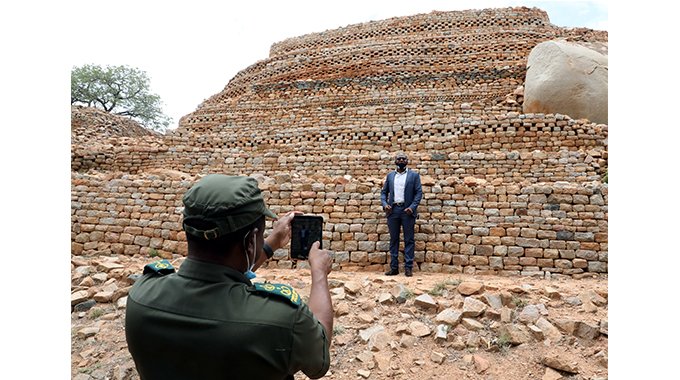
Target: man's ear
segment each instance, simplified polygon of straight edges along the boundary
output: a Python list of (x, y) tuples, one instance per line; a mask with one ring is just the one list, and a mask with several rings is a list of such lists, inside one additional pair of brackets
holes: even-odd
[(255, 250), (257, 239), (257, 234), (259, 231), (259, 227), (255, 227), (247, 233), (247, 237), (246, 248), (249, 252), (247, 253), (252, 254)]

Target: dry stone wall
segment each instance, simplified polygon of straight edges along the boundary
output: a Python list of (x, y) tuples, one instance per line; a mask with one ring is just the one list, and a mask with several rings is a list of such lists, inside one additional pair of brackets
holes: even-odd
[[(408, 152), (413, 168), (436, 179), (444, 179), (449, 176), (476, 176), (490, 181), (499, 178), (506, 182), (580, 182), (598, 180), (606, 166), (607, 158), (608, 126), (591, 123), (586, 120), (573, 120), (563, 115), (523, 114), (511, 113), (490, 118), (476, 117), (459, 117), (452, 121), (444, 108), (422, 106), (400, 119), (413, 119), (411, 124), (385, 120), (385, 126), (351, 125), (361, 119), (359, 114), (346, 115), (346, 124), (324, 129), (313, 123), (303, 123), (273, 132), (261, 129), (256, 121), (249, 125), (222, 129), (217, 132), (168, 133), (163, 139), (114, 137), (99, 137), (99, 145), (74, 144), (72, 151), (72, 170), (79, 171), (90, 169), (125, 172), (135, 174), (159, 168), (175, 170), (195, 175), (203, 173), (224, 173), (246, 175), (256, 172), (267, 174), (295, 172), (303, 176), (384, 176), (392, 167), (392, 154), (402, 150)], [(425, 121), (437, 119), (438, 112), (449, 118), (447, 123)]]
[[(508, 8), (454, 12), (438, 12), (366, 23), (294, 38), (272, 45), (270, 57), (239, 72), (222, 91), (199, 105), (196, 111), (182, 118), (179, 127), (163, 136), (136, 136), (78, 127), (72, 133), (72, 250), (75, 254), (186, 255), (186, 239), (181, 227), (183, 193), (201, 176), (211, 173), (253, 176), (259, 180), (268, 205), (277, 215), (293, 210), (322, 215), (325, 221), (324, 245), (333, 256), (336, 270), (383, 270), (387, 262), (389, 235), (379, 199), (383, 178), (393, 167), (393, 155), (402, 150), (409, 155), (410, 167), (421, 174), (424, 194), (416, 227), (416, 269), (431, 271), (533, 275), (573, 275), (607, 271), (607, 186), (599, 181), (607, 165), (608, 126), (557, 114), (522, 114), (522, 104), (527, 55), (537, 43), (556, 38), (584, 41), (606, 41), (606, 32), (552, 26), (544, 12), (535, 8)], [(291, 267), (286, 249), (280, 249), (268, 266)]]
[(147, 129), (137, 122), (129, 118), (108, 113), (108, 112), (95, 108), (76, 105), (71, 107), (71, 124), (73, 140), (72, 143), (86, 141), (89, 135), (96, 132), (106, 136), (115, 136), (138, 137), (146, 136), (161, 137), (162, 135), (157, 132)]
[[(608, 259), (607, 208), (608, 188), (604, 186), (578, 186), (565, 182), (550, 184), (519, 184), (491, 183), (471, 177), (459, 182), (456, 177), (438, 182), (424, 176), (423, 187), (424, 197), (419, 208), (419, 219), (416, 226), (416, 262), (422, 271), (535, 275), (554, 274), (576, 275), (586, 272), (606, 272)], [(177, 173), (137, 175), (121, 174), (82, 174), (72, 173), (72, 253), (77, 254), (158, 254), (166, 258), (175, 254), (186, 255), (186, 238), (181, 225), (183, 204), (181, 198), (196, 178), (180, 177)], [(322, 215), (325, 221), (323, 243), (333, 256), (336, 269), (356, 270), (361, 269), (382, 270), (388, 259), (389, 234), (380, 201), (380, 181), (373, 178), (350, 182), (341, 177), (331, 181), (294, 178), (282, 174), (274, 178), (258, 176), (269, 208), (280, 215), (292, 210)], [(276, 252), (270, 267), (292, 267), (286, 248)]]

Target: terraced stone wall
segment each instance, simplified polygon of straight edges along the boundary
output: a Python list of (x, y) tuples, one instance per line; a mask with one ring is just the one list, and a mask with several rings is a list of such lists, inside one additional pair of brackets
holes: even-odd
[(442, 102), (462, 103), (486, 99), (501, 100), (523, 82), (526, 69), (526, 58), (535, 44), (560, 36), (561, 30), (550, 23), (546, 13), (535, 8), (507, 8), (454, 12), (439, 12), (364, 23), (288, 39), (272, 46), (269, 58), (259, 61), (238, 73), (221, 92), (208, 99), (180, 121), (180, 130), (206, 131), (215, 126), (229, 125), (224, 118), (231, 113), (254, 112), (297, 112), (306, 108), (356, 107), (361, 105)]
[[(266, 134), (256, 120), (248, 126), (221, 129), (212, 133), (193, 133), (188, 136), (170, 132), (164, 139), (112, 137), (98, 139), (99, 145), (75, 144), (72, 153), (72, 170), (116, 171), (134, 174), (161, 168), (180, 171), (193, 175), (212, 173), (247, 175), (257, 172), (271, 176), (280, 173), (296, 173), (303, 176), (384, 176), (392, 167), (392, 156), (398, 151), (405, 151), (410, 157), (413, 169), (436, 179), (443, 179), (449, 176), (476, 176), (491, 181), (498, 178), (505, 182), (582, 182), (600, 179), (607, 164), (608, 127), (583, 120), (572, 120), (562, 115), (530, 115), (513, 113), (485, 119), (478, 117), (449, 119), (445, 122), (424, 122), (437, 119), (437, 107), (403, 117), (415, 120), (413, 124), (387, 123), (383, 126), (341, 126), (330, 128), (304, 124)], [(347, 123), (361, 123), (360, 115), (345, 115)], [(199, 144), (189, 143), (195, 139)]]
[[(424, 195), (416, 228), (416, 261), (419, 270), (475, 273), (572, 275), (607, 271), (607, 186), (600, 183), (608, 162), (608, 126), (570, 118), (566, 115), (522, 114), (523, 86), (528, 54), (540, 42), (557, 38), (584, 42), (607, 41), (607, 33), (583, 28), (559, 28), (550, 23), (546, 13), (536, 8), (507, 8), (424, 14), (359, 24), (288, 39), (272, 45), (270, 56), (240, 71), (223, 89), (180, 120), (179, 127), (163, 136), (134, 136), (77, 126), (72, 132), (72, 251), (77, 254), (186, 254), (185, 237), (181, 227), (181, 197), (196, 179), (210, 172), (258, 177), (270, 209), (279, 214), (294, 210), (322, 215), (325, 221), (324, 245), (333, 254), (335, 269), (385, 270), (389, 237), (379, 194), (386, 174), (393, 169), (393, 155), (402, 150), (409, 155), (410, 167), (422, 174)], [(271, 266), (290, 267), (285, 248), (276, 252)]]

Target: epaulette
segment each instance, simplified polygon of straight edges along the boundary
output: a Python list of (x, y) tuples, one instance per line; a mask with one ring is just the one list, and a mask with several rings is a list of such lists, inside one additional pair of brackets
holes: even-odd
[(255, 283), (254, 285), (257, 291), (260, 291), (282, 297), (288, 300), (293, 304), (297, 306), (301, 305), (301, 297), (294, 289), (289, 286), (280, 284), (260, 283)]
[(162, 259), (153, 263), (148, 264), (144, 267), (143, 274), (152, 273), (156, 273), (162, 275), (170, 274), (175, 272), (175, 270), (170, 263), (166, 259)]

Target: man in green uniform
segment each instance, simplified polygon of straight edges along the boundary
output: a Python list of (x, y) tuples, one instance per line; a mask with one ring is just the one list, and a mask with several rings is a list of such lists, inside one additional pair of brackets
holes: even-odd
[(311, 248), (309, 257), (312, 279), (311, 291), (306, 304), (291, 287), (279, 284), (253, 284), (250, 280), (254, 271), (277, 249), (287, 244), (290, 239), (290, 222), (296, 213), (288, 213), (275, 223), (272, 233), (264, 240), (265, 217), (278, 218), (266, 207), (256, 180), (252, 178), (221, 175), (208, 175), (199, 180), (184, 196), (184, 228), (187, 234), (188, 256), (176, 273), (166, 259), (146, 266), (142, 277), (134, 284), (128, 296), (125, 327), (128, 346), (142, 380), (169, 379), (203, 380), (216, 379), (292, 379), (294, 373), (301, 370), (310, 378), (320, 378), (328, 371), (330, 363), (329, 345), (332, 336), (333, 314), (327, 279), (332, 261), (326, 250), (321, 250), (317, 241)]

